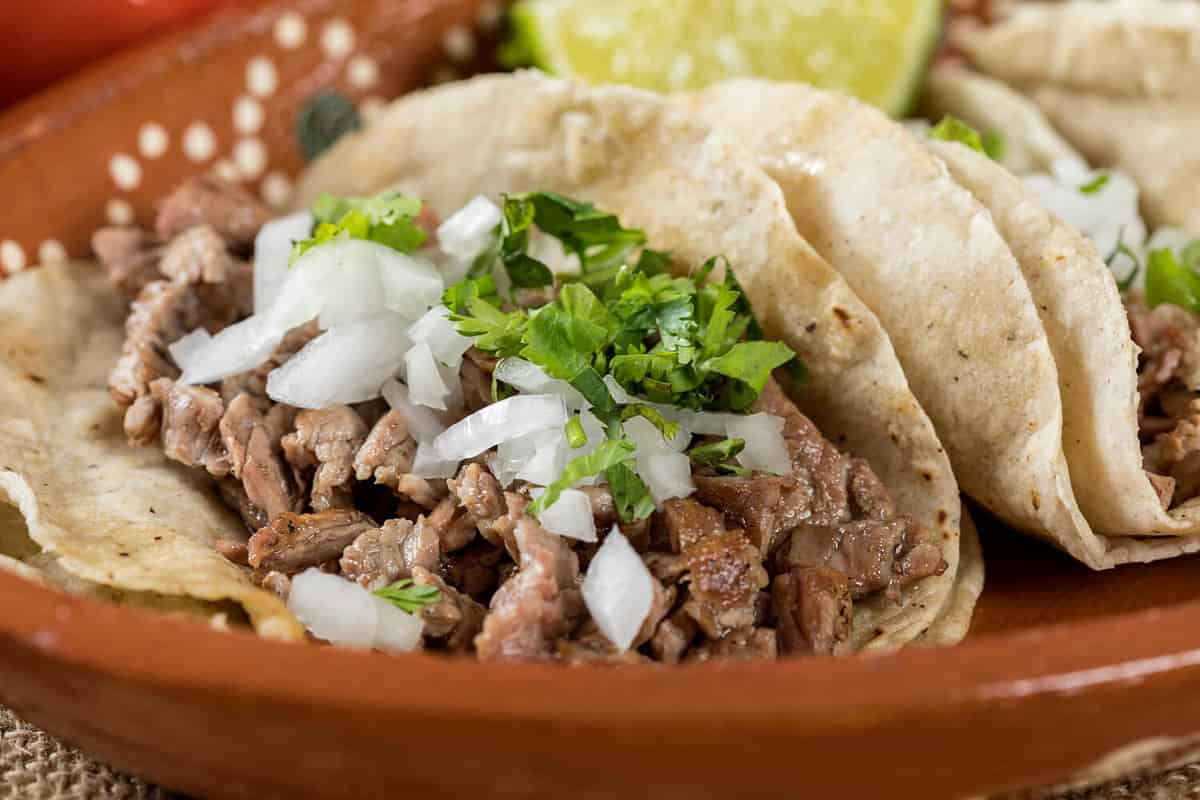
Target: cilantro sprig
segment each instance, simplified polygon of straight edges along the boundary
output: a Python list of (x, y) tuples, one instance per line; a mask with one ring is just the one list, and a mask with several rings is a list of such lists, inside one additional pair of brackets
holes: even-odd
[(930, 129), (928, 135), (930, 139), (958, 142), (994, 160), (1002, 159), (1005, 149), (1005, 143), (1000, 134), (993, 132), (982, 134), (968, 123), (952, 115), (945, 115), (941, 121)]
[(438, 602), (442, 596), (438, 587), (415, 585), (411, 579), (401, 579), (385, 587), (375, 590), (373, 594), (390, 602), (402, 610), (411, 614), (419, 611), (423, 608)]
[(320, 195), (313, 205), (314, 227), (311, 238), (294, 242), (289, 264), (293, 262), (314, 246), (340, 238), (349, 238), (373, 241), (403, 252), (412, 252), (426, 242), (426, 233), (413, 221), (422, 208), (421, 201), (398, 193), (385, 193), (372, 197), (358, 197), (340, 198), (327, 194)]
[(1164, 303), (1177, 305), (1195, 314), (1200, 314), (1200, 240), (1195, 240), (1181, 250), (1179, 254), (1168, 248), (1151, 251), (1145, 265), (1145, 301), (1151, 308)]

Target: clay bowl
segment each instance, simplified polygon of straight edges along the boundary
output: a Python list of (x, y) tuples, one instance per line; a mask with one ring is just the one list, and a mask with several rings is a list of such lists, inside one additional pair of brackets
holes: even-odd
[[(1068, 781), (1088, 782), (1200, 756), (1200, 618), (1194, 558), (1097, 574), (980, 516), (989, 576), (968, 641), (956, 648), (834, 659), (616, 670), (456, 662), (429, 656), (393, 657), (271, 642), (60, 593), (0, 573), (0, 702), (96, 757), (166, 786), (205, 798), (324, 797), (687, 797), (870, 797), (957, 798)], [(472, 29), (495, 18), (487, 3), (446, 0), (310, 0), (282, 6), (243, 6), (102, 65), (0, 118), (0, 181), (19, 197), (7, 206), (0, 238), (0, 264), (10, 271), (86, 251), (88, 232), (105, 221), (147, 220), (153, 199), (186, 175), (209, 169), (243, 179), (281, 206), (302, 159), (378, 102), (438, 76), (475, 69), (489, 46)]]

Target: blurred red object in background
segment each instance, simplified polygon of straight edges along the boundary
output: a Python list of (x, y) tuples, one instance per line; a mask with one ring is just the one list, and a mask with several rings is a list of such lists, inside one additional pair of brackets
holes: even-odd
[(0, 0), (0, 29), (4, 32), (5, 42), (0, 51), (0, 106), (9, 105), (92, 61), (152, 34), (182, 23), (218, 6), (238, 2), (234, 0), (36, 0)]

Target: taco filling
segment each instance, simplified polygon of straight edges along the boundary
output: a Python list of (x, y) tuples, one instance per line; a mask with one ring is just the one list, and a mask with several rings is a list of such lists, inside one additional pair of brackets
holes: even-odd
[(570, 662), (669, 662), (848, 651), (854, 602), (879, 593), (898, 599), (901, 588), (948, 567), (929, 531), (899, 512), (867, 462), (840, 453), (797, 408), (781, 387), (803, 381), (803, 368), (785, 344), (763, 340), (731, 269), (723, 281), (707, 280), (722, 260), (716, 257), (679, 278), (669, 256), (647, 247), (644, 234), (591, 205), (543, 191), (505, 197), (499, 206), (480, 196), (440, 223), (416, 199), (393, 193), (366, 198), (322, 196), (308, 212), (274, 221), (252, 197), (231, 186), (198, 179), (165, 198), (154, 230), (101, 229), (93, 244), (113, 283), (131, 298), (124, 349), (108, 381), (130, 443), (161, 447), (170, 459), (206, 471), (251, 536), (232, 533), (217, 549), (283, 598), (315, 637), (350, 645), (473, 653), (481, 659), (555, 658)]

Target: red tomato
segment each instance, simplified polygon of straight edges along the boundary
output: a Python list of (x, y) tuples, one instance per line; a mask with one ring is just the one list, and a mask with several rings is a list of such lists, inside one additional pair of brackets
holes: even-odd
[(179, 24), (229, 0), (35, 0), (0, 0), (0, 30), (4, 31), (5, 43), (0, 50), (0, 105), (8, 104), (46, 85), (91, 61), (171, 26)]

